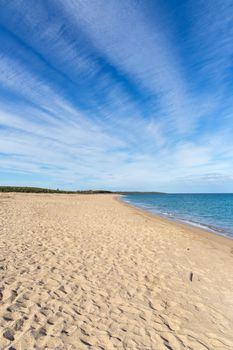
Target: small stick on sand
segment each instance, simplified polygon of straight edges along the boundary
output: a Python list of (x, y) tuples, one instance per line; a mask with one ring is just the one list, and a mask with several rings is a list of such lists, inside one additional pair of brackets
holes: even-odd
[(189, 278), (192, 283), (193, 277), (193, 272), (190, 272)]
[(0, 287), (0, 302), (3, 298), (2, 287), (1, 289)]

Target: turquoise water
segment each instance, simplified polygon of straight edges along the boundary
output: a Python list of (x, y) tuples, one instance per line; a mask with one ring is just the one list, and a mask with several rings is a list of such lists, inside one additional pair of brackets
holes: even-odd
[(180, 221), (204, 228), (222, 235), (228, 236), (233, 239), (233, 194), (164, 194), (160, 195), (148, 194), (132, 194), (123, 196), (122, 200), (145, 210), (173, 220)]

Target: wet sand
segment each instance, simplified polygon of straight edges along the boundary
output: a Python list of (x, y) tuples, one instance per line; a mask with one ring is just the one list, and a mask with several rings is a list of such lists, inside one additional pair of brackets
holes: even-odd
[(169, 350), (190, 349), (194, 350), (215, 349), (233, 349), (233, 241), (198, 229), (167, 221), (122, 203), (113, 195), (0, 194), (0, 349), (22, 350), (41, 349), (106, 349), (148, 349)]

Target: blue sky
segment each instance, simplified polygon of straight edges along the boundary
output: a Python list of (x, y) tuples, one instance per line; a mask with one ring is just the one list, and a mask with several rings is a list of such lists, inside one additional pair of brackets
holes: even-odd
[(171, 192), (233, 192), (233, 2), (226, 0), (195, 0), (191, 1), (167, 0), (95, 0), (89, 1), (67, 0), (13, 0), (1, 0), (0, 23), (0, 184), (5, 185), (29, 185), (73, 189), (101, 188), (116, 190), (157, 190)]

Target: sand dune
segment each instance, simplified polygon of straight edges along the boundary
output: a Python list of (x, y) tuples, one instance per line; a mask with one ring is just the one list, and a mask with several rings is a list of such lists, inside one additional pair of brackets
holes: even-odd
[(180, 350), (233, 349), (233, 242), (201, 231), (165, 221), (120, 203), (112, 195), (65, 195), (1, 194), (0, 199), (0, 336), (0, 349), (22, 350), (41, 349), (106, 349), (143, 349)]

